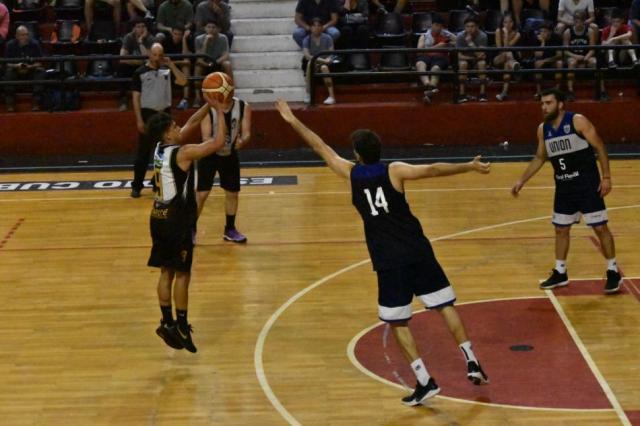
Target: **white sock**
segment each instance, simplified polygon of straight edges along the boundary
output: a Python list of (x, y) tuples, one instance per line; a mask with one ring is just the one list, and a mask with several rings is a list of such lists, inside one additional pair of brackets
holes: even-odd
[(472, 345), (470, 341), (466, 341), (459, 345), (459, 347), (463, 354), (467, 362), (471, 362), (472, 361), (478, 363), (478, 362), (472, 349)]
[(608, 270), (612, 270), (618, 272), (618, 266), (617, 268), (616, 258), (611, 258), (613, 259), (607, 259), (607, 268)]
[(555, 268), (558, 272), (562, 274), (566, 273), (567, 269), (566, 268), (566, 264), (564, 260), (556, 260), (556, 264)]
[(430, 378), (427, 369), (420, 357), (411, 363), (411, 367), (418, 381), (422, 386), (426, 386)]

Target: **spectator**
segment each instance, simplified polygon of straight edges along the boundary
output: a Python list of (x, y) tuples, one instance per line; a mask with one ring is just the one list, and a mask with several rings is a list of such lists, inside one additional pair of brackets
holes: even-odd
[[(121, 20), (121, 0), (97, 0), (102, 2), (107, 4), (112, 7), (113, 11), (113, 19), (117, 33), (120, 34), (119, 32)], [(87, 34), (89, 34), (93, 25), (93, 21), (94, 9), (96, 0), (90, 0), (85, 0), (84, 10), (86, 29), (87, 27)]]
[(228, 4), (219, 0), (206, 0), (197, 5), (195, 15), (196, 31), (196, 35), (202, 35), (205, 31), (205, 27), (207, 23), (213, 21), (217, 22), (222, 34), (226, 36), (228, 43), (230, 49), (234, 36), (230, 28), (230, 17), (231, 9)]
[[(530, 9), (539, 9), (544, 12), (546, 17), (550, 17), (550, 0), (510, 0), (500, 0), (500, 9), (503, 14), (511, 9), (517, 27), (522, 27), (521, 17), (523, 8)], [(511, 8), (509, 7), (509, 3), (511, 3)]]
[[(28, 30), (25, 26), (21, 25), (16, 29), (15, 38), (7, 43), (5, 51), (5, 58), (17, 58), (19, 61), (7, 63), (4, 79), (5, 81), (26, 80), (42, 80), (45, 76), (43, 65), (35, 59), (43, 56), (41, 48), (39, 43), (30, 37)], [(5, 86), (6, 102), (7, 112), (15, 112), (15, 86)], [(37, 85), (33, 87), (32, 111), (37, 111), (40, 109), (39, 104), (41, 100), (42, 86)]]
[(162, 45), (154, 42), (148, 51), (148, 61), (136, 69), (132, 77), (133, 105), (138, 133), (138, 148), (134, 168), (134, 178), (132, 184), (131, 197), (136, 198), (140, 197), (144, 179), (148, 166), (153, 145), (159, 141), (149, 140), (145, 132), (145, 126), (148, 120), (155, 114), (159, 112), (170, 113), (172, 100), (172, 83), (182, 86), (187, 82), (186, 78), (171, 60), (164, 56), (164, 51)]
[[(534, 52), (534, 69), (553, 68), (563, 68), (562, 55), (558, 50), (542, 50)], [(553, 30), (553, 23), (545, 21), (541, 26), (537, 35), (538, 46), (543, 47), (552, 47), (561, 46), (562, 42)], [(536, 89), (536, 93), (533, 97), (537, 100), (541, 99), (543, 73), (535, 73)], [(555, 73), (556, 89), (559, 89), (562, 78), (562, 73)]]
[[(390, 3), (395, 3), (395, 6), (393, 6), (393, 12), (398, 13), (402, 13), (407, 3), (407, 0), (394, 0), (396, 1)], [(379, 0), (371, 0), (372, 4), (376, 7), (378, 12), (384, 14), (388, 13), (388, 11), (384, 4)]]
[[(177, 27), (172, 29), (171, 36), (166, 38), (161, 42), (163, 46), (165, 54), (171, 55), (180, 54), (187, 54), (191, 52), (188, 46), (188, 35), (189, 31), (185, 31), (183, 27)], [(177, 65), (188, 80), (190, 74), (190, 67), (191, 63), (189, 59), (185, 58), (172, 61)], [(183, 97), (177, 106), (177, 109), (182, 110), (187, 109), (190, 89), (189, 86), (189, 81), (183, 87)]]
[[(512, 13), (504, 13), (500, 27), (495, 31), (495, 41), (497, 47), (509, 47), (516, 46), (519, 42), (521, 38), (521, 34), (516, 28), (514, 19)], [(518, 61), (518, 51), (502, 51), (495, 56), (493, 60), (493, 64), (496, 69), (501, 68), (507, 71), (518, 71), (520, 68), (520, 64)], [(508, 72), (503, 75), (503, 87), (501, 93), (496, 95), (496, 99), (501, 102), (507, 98), (509, 85), (511, 76)]]
[(0, 52), (2, 47), (6, 41), (8, 37), (8, 33), (10, 24), (10, 14), (7, 8), (4, 3), (0, 2)]
[[(479, 73), (480, 85), (479, 102), (486, 102), (488, 100), (485, 92), (486, 80), (486, 75), (482, 72), (486, 70), (486, 53), (482, 51), (477, 51), (473, 52), (462, 52), (458, 53), (458, 62), (459, 70), (462, 72), (459, 77), (459, 95), (456, 103), (463, 103), (468, 102), (471, 98), (465, 94), (465, 83), (468, 77), (467, 71), (478, 68)], [(488, 46), (487, 35), (479, 29), (477, 16), (468, 16), (464, 22), (465, 29), (456, 36), (456, 47), (461, 48), (480, 48)]]
[[(432, 15), (432, 26), (426, 33), (420, 36), (417, 44), (417, 48), (446, 48), (451, 47), (455, 44), (456, 36), (444, 28), (444, 19), (438, 14)], [(424, 72), (428, 70), (435, 72), (444, 71), (449, 67), (449, 52), (440, 52), (430, 51), (418, 56), (416, 64), (417, 71)], [(421, 75), (420, 79), (422, 83), (426, 88), (423, 99), (426, 103), (430, 103), (434, 95), (439, 92), (438, 85), (440, 76), (436, 74), (432, 75)]]
[(369, 6), (367, 0), (344, 0), (340, 13), (339, 26), (341, 44), (347, 49), (364, 49), (368, 48), (368, 44), (370, 29), (368, 22)]
[[(150, 12), (149, 7), (153, 7), (155, 1), (151, 0), (128, 0), (126, 6), (128, 14), (131, 20), (139, 17), (143, 17), (146, 20), (152, 21), (154, 18), (153, 14)], [(141, 11), (144, 15), (140, 16), (136, 11)]]
[[(132, 21), (133, 25), (133, 30), (124, 37), (120, 53), (121, 56), (132, 55), (147, 55), (151, 47), (156, 40), (148, 31), (146, 22), (143, 19), (137, 18)], [(136, 69), (145, 62), (141, 59), (128, 59), (124, 60), (120, 60), (118, 67), (118, 76), (122, 78), (127, 77), (131, 77)], [(119, 110), (124, 112), (127, 108), (127, 103), (126, 90), (123, 85), (119, 95), (120, 100), (119, 105)]]
[[(597, 61), (594, 49), (586, 49), (582, 46), (592, 45), (596, 45), (596, 32), (586, 23), (586, 13), (583, 11), (577, 11), (573, 18), (573, 24), (570, 28), (566, 29), (563, 35), (563, 41), (565, 46), (572, 47), (566, 52), (567, 62), (568, 69), (585, 68), (589, 68), (596, 69)], [(567, 85), (568, 91), (566, 95), (566, 100), (571, 101), (575, 100), (574, 84), (575, 77), (575, 73), (570, 72), (567, 76)], [(604, 81), (600, 78), (600, 87), (599, 100), (608, 100), (608, 96), (604, 88)]]
[(633, 0), (630, 10), (629, 15), (629, 20), (631, 24), (634, 29), (635, 35), (635, 42), (637, 43), (640, 38), (640, 0)]
[(338, 9), (335, 0), (298, 0), (295, 12), (295, 22), (297, 26), (293, 33), (293, 39), (301, 48), (304, 40), (309, 34), (311, 27), (312, 19), (317, 18), (321, 19), (323, 31), (330, 35), (335, 43), (340, 36), (340, 32), (336, 27), (338, 20)]
[[(601, 40), (603, 45), (631, 45), (632, 32), (630, 27), (623, 22), (623, 16), (620, 10), (616, 9), (612, 12), (611, 20), (611, 24), (603, 29)], [(614, 56), (622, 56), (626, 52), (622, 50), (617, 51), (620, 55), (616, 54), (614, 55), (615, 50), (607, 50), (607, 56), (608, 66), (611, 70), (617, 67), (617, 66)], [(635, 50), (631, 48), (627, 51), (631, 59), (634, 66), (640, 65), (637, 58)]]
[[(322, 51), (333, 50), (333, 40), (331, 36), (323, 32), (322, 20), (317, 17), (312, 19), (311, 26), (311, 33), (303, 40), (303, 70), (305, 71), (306, 83), (306, 92), (304, 102), (309, 104), (310, 100), (311, 74), (311, 58), (316, 54)], [(329, 65), (332, 59), (330, 56), (321, 56), (316, 59), (316, 70), (325, 73), (329, 73)], [(331, 78), (324, 78), (324, 83), (330, 95), (322, 102), (327, 105), (331, 105), (336, 103), (334, 92), (333, 83)]]
[[(225, 35), (221, 33), (221, 26), (214, 20), (205, 23), (205, 33), (196, 37), (195, 42), (195, 50), (197, 54), (206, 54), (210, 58), (200, 58), (196, 59), (195, 72), (195, 76), (201, 76), (206, 75), (212, 72), (221, 71), (233, 77), (232, 69), (229, 54), (229, 47), (227, 39)], [(201, 97), (200, 82), (196, 86), (193, 108), (200, 107), (202, 101)]]
[(595, 31), (599, 30), (595, 22), (595, 12), (593, 0), (559, 0), (556, 30), (558, 34), (563, 34), (565, 30), (573, 25), (576, 12), (581, 11), (585, 12), (585, 17), (588, 12), (589, 18), (584, 22), (588, 25)]
[(172, 34), (173, 30), (177, 28), (182, 29), (182, 31), (191, 30), (193, 26), (194, 15), (192, 4), (187, 0), (165, 0), (158, 8), (156, 24), (158, 32), (155, 36), (160, 42), (162, 38), (167, 37)]

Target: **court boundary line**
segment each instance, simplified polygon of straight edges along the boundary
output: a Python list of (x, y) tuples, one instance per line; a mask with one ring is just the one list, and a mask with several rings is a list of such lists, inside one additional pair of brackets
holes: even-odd
[(627, 416), (608, 383), (600, 371), (580, 337), (568, 318), (556, 296), (551, 290), (544, 290), (559, 316), (587, 364), (591, 370), (617, 415), (624, 426), (632, 426)]
[[(612, 412), (613, 408), (597, 408), (591, 409), (540, 407), (536, 407), (484, 402), (452, 397), (439, 394), (435, 398), (456, 402), (481, 405), (490, 407), (536, 411), (573, 412)], [(366, 334), (377, 327), (387, 324), (381, 320), (376, 323), (367, 327), (354, 336), (349, 343), (347, 347), (347, 356), (353, 365), (364, 374), (380, 382), (393, 387), (404, 390), (408, 390), (408, 388), (377, 375), (362, 365), (355, 355), (355, 348), (359, 340)], [(519, 297), (513, 297), (486, 299), (456, 303), (456, 306), (503, 301), (535, 299), (543, 299), (548, 300), (547, 296), (523, 296)], [(412, 312), (414, 314), (419, 314), (425, 312), (423, 308)]]
[[(254, 352), (254, 366), (259, 383), (265, 395), (279, 414), (292, 425), (301, 425), (288, 411), (279, 400), (271, 388), (267, 380), (262, 357), (266, 340), (271, 328), (286, 309), (306, 294), (328, 281), (342, 274), (365, 264), (370, 263), (370, 259), (367, 258), (339, 270), (316, 281), (298, 292), (292, 296), (271, 315), (259, 333)], [(551, 219), (551, 215), (537, 217), (505, 222), (466, 230), (434, 238), (429, 241), (434, 242), (454, 238), (458, 236), (488, 230), (524, 223), (528, 223), (545, 219)], [(640, 207), (640, 203), (631, 205), (608, 208), (608, 210), (619, 210)]]

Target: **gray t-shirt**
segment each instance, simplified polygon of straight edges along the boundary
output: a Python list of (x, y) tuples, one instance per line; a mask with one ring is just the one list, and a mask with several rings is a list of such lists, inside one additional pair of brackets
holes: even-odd
[(322, 51), (331, 50), (333, 46), (333, 41), (332, 37), (325, 33), (321, 33), (319, 40), (314, 40), (310, 34), (303, 40), (303, 48), (307, 48), (312, 56)]
[(465, 30), (457, 34), (456, 39), (456, 47), (488, 47), (488, 42), (487, 35), (484, 31), (479, 30), (476, 35), (472, 40), (474, 46), (468, 45), (466, 38), (467, 34)]
[[(204, 53), (210, 56), (215, 60), (216, 60), (223, 55), (229, 50), (227, 37), (223, 34), (219, 34), (216, 38), (209, 43)], [(197, 36), (195, 40), (195, 45), (196, 53), (201, 53), (204, 46), (207, 34), (202, 34)]]

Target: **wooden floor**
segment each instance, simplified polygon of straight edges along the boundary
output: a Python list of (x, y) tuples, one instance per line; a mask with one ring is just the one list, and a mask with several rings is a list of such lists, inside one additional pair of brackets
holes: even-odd
[[(0, 265), (4, 282), (0, 289), (5, 321), (0, 333), (0, 423), (8, 425), (62, 425), (131, 424), (202, 425), (351, 424), (355, 425), (492, 424), (623, 424), (640, 411), (640, 304), (631, 293), (607, 298), (599, 294), (552, 298), (595, 367), (613, 405), (607, 410), (545, 410), (470, 403), (437, 397), (424, 407), (411, 409), (399, 404), (405, 392), (366, 375), (351, 362), (346, 349), (354, 336), (377, 322), (375, 277), (368, 262), (361, 222), (352, 206), (347, 185), (324, 168), (243, 170), (244, 176), (297, 175), (298, 185), (243, 187), (237, 224), (250, 240), (245, 247), (221, 241), (224, 220), (221, 192), (216, 188), (200, 220), (189, 308), (198, 354), (168, 349), (153, 332), (160, 317), (155, 289), (158, 272), (146, 266), (150, 245), (148, 224), (151, 196), (148, 190), (141, 199), (130, 199), (126, 190), (0, 192)], [(408, 198), (456, 290), (459, 302), (547, 295), (536, 287), (553, 266), (553, 230), (549, 223), (553, 192), (549, 165), (529, 183), (518, 200), (511, 199), (509, 188), (526, 164), (499, 163), (489, 176), (465, 175), (413, 183), (408, 187)], [(612, 161), (614, 191), (607, 198), (611, 227), (616, 238), (619, 263), (627, 277), (640, 277), (640, 162)], [(602, 277), (605, 265), (589, 237), (592, 231), (582, 225), (574, 227), (568, 268), (572, 279)], [(129, 179), (129, 172), (2, 175), (0, 182)]]

